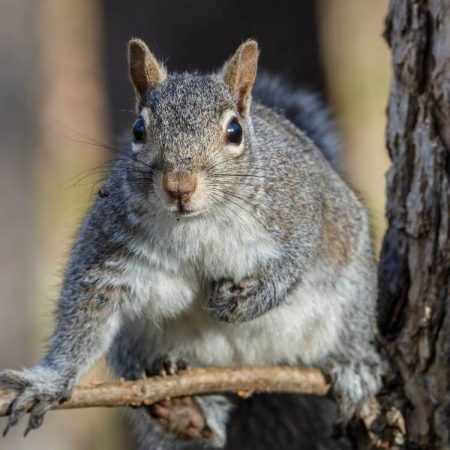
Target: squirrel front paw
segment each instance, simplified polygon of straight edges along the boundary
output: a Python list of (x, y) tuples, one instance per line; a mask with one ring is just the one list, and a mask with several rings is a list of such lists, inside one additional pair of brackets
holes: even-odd
[(160, 356), (154, 360), (150, 367), (145, 370), (146, 376), (162, 376), (175, 375), (179, 372), (185, 370), (189, 368), (188, 364), (182, 359), (177, 359), (175, 360), (167, 356)]
[(54, 402), (65, 402), (70, 396), (75, 384), (75, 379), (61, 376), (58, 372), (51, 368), (43, 366), (37, 366), (30, 369), (26, 369), (22, 371), (8, 370), (0, 372), (0, 389), (14, 391), (18, 395), (10, 405), (8, 422), (3, 434), (5, 436), (10, 428), (18, 424), (26, 413), (30, 414), (28, 425), (25, 431), (25, 436), (32, 430), (38, 428), (42, 425), (45, 414), (51, 407)]
[(332, 394), (336, 402), (339, 412), (340, 421), (344, 423), (348, 422), (355, 414), (359, 414), (363, 405), (376, 395), (381, 386), (382, 369), (379, 357), (375, 353), (367, 357), (364, 361), (339, 363), (333, 360), (328, 363), (324, 370), (331, 377)]
[(258, 301), (257, 297), (259, 293), (260, 284), (257, 278), (247, 278), (238, 283), (235, 283), (229, 280), (222, 280), (213, 282), (209, 298), (208, 305), (209, 310), (212, 317), (217, 320), (232, 323), (240, 323), (253, 317), (248, 317), (248, 305)]

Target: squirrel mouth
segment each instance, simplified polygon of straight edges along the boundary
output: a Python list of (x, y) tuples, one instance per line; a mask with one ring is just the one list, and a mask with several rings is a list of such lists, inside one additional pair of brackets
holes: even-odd
[(184, 205), (180, 200), (178, 203), (178, 208), (175, 212), (177, 218), (184, 217), (191, 217), (196, 216), (203, 213), (205, 211), (204, 209), (196, 210), (190, 209), (186, 209), (186, 205)]
[(177, 210), (177, 214), (183, 215), (190, 212), (191, 211), (187, 210), (184, 204), (181, 200), (178, 200), (177, 205), (178, 209)]
[(205, 211), (203, 210), (196, 210), (194, 211), (179, 211), (176, 213), (177, 219), (178, 220), (181, 218), (185, 218), (197, 216), (203, 213)]
[(187, 210), (185, 205), (180, 199), (177, 203), (177, 207), (176, 214), (178, 216), (187, 216), (194, 212), (196, 212), (188, 209)]

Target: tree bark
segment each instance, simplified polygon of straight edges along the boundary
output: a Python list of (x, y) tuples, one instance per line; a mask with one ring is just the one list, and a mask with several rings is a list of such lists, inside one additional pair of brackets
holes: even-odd
[[(380, 264), (380, 282), (379, 321), (381, 333), (382, 350), (390, 364), (389, 373), (379, 402), (396, 418), (396, 433), (386, 426), (378, 430), (384, 442), (390, 442), (390, 448), (448, 449), (450, 444), (449, 432), (450, 416), (450, 189), (450, 0), (391, 0), (386, 23), (385, 37), (392, 50), (393, 76), (388, 111), (387, 145), (392, 164), (387, 174), (387, 207), (388, 229), (383, 242)], [(407, 433), (402, 432), (403, 422)]]

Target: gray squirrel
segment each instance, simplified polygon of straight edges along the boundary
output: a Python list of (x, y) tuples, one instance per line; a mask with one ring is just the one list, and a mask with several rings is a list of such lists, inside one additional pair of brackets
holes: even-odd
[[(349, 418), (381, 385), (381, 364), (376, 348), (376, 271), (366, 210), (332, 166), (336, 167), (338, 143), (330, 121), (314, 95), (293, 91), (275, 79), (264, 76), (255, 84), (259, 51), (255, 40), (244, 41), (219, 72), (205, 75), (196, 73), (168, 74), (143, 41), (133, 38), (129, 44), (129, 73), (136, 96), (137, 119), (133, 126), (131, 148), (116, 158), (102, 192), (80, 228), (64, 278), (56, 312), (56, 325), (46, 355), (38, 365), (21, 371), (7, 370), (0, 373), (0, 388), (15, 390), (18, 395), (11, 407), (6, 431), (30, 411), (27, 432), (40, 426), (53, 401), (65, 401), (82, 375), (104, 354), (117, 376), (128, 379), (168, 374), (187, 367), (288, 365), (319, 367), (331, 377), (334, 395), (343, 418)], [(228, 419), (244, 408), (250, 416), (252, 400), (241, 405), (228, 395), (209, 395), (169, 400), (149, 407), (129, 411), (141, 450), (216, 447), (239, 448), (292, 448), (264, 443), (230, 444), (235, 432), (227, 430)], [(265, 396), (266, 404), (289, 404), (293, 399)], [(286, 407), (284, 415), (296, 415)]]

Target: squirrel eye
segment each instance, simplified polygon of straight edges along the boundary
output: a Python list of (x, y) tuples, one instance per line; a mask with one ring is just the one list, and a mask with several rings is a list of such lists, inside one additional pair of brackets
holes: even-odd
[(143, 118), (139, 117), (135, 122), (133, 126), (133, 133), (134, 141), (137, 142), (143, 142), (145, 139), (145, 123)]
[(229, 143), (239, 145), (242, 141), (242, 128), (237, 119), (238, 118), (232, 118), (228, 124), (226, 130), (226, 137), (227, 143)]

